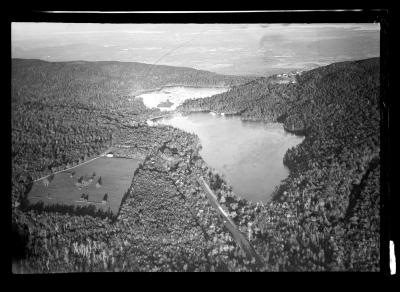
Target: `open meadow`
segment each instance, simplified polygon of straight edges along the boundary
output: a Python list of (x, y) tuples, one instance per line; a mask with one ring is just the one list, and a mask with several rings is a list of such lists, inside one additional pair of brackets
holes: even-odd
[[(28, 194), (29, 205), (43, 202), (45, 206), (54, 204), (82, 206), (94, 205), (98, 209), (105, 211), (110, 210), (115, 214), (117, 214), (123, 196), (128, 189), (131, 183), (135, 169), (139, 166), (140, 160), (134, 159), (101, 157), (91, 162), (57, 174), (51, 180), (51, 177), (40, 180), (33, 184), (32, 188)], [(106, 194), (107, 199), (103, 200)]]

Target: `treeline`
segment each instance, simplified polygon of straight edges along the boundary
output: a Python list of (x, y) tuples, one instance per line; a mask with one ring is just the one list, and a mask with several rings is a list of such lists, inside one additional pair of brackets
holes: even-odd
[(379, 270), (379, 240), (380, 220), (379, 213), (380, 191), (379, 175), (380, 163), (380, 112), (379, 108), (380, 78), (379, 58), (358, 61), (337, 63), (305, 72), (297, 78), (297, 84), (271, 84), (269, 78), (262, 78), (213, 97), (200, 100), (187, 100), (179, 109), (183, 111), (202, 110), (239, 114), (241, 118), (247, 119), (282, 122), (288, 131), (301, 132), (306, 135), (304, 142), (297, 146), (288, 150), (283, 161), (291, 169), (291, 174), (275, 193), (275, 198), (258, 217), (255, 224), (261, 231), (254, 243), (269, 265), (281, 270)]
[[(13, 208), (13, 220), (19, 226), (27, 226), (29, 231), (28, 254), (28, 266), (36, 272), (66, 271), (145, 270), (248, 270), (248, 266), (238, 253), (238, 248), (223, 228), (199, 187), (195, 183), (195, 177), (202, 175), (214, 189), (219, 199), (242, 232), (253, 230), (250, 241), (266, 264), (261, 270), (274, 271), (327, 271), (335, 270), (378, 271), (380, 260), (380, 220), (379, 211), (380, 197), (379, 74), (379, 58), (360, 61), (338, 63), (308, 71), (299, 77), (296, 84), (271, 84), (267, 78), (260, 78), (212, 98), (187, 102), (180, 108), (185, 111), (198, 110), (238, 113), (245, 119), (257, 119), (282, 122), (288, 130), (305, 130), (306, 137), (302, 143), (286, 153), (283, 161), (291, 170), (290, 175), (275, 192), (274, 200), (267, 204), (255, 206), (244, 200), (237, 199), (229, 187), (190, 151), (191, 145), (198, 144), (193, 137), (170, 127), (150, 127), (142, 126), (124, 131), (117, 126), (129, 110), (113, 112), (112, 107), (96, 110), (84, 102), (72, 102), (64, 108), (73, 112), (78, 108), (83, 111), (70, 115), (73, 122), (90, 121), (111, 127), (113, 136), (129, 143), (152, 157), (134, 180), (129, 197), (124, 200), (116, 224), (88, 216), (83, 217), (49, 212), (38, 213), (32, 210), (25, 213), (17, 208)], [(14, 151), (13, 169), (31, 170), (33, 165), (40, 165), (40, 160), (35, 157), (37, 151), (26, 156), (23, 152), (37, 142), (27, 143), (16, 134), (12, 145), (23, 145)], [(38, 95), (33, 94), (40, 84), (24, 88), (21, 81), (19, 88), (33, 95), (24, 94), (24, 100), (33, 101), (36, 115), (46, 108)], [(13, 102), (13, 132), (29, 113), (26, 109), (14, 118), (25, 105), (20, 96)], [(177, 149), (180, 161), (172, 170), (164, 169), (162, 155), (166, 155), (167, 149)], [(62, 95), (55, 95), (53, 104), (51, 96), (44, 95), (46, 106), (55, 105), (50, 112), (55, 115), (61, 106)], [(18, 180), (17, 172), (13, 176), (13, 188), (24, 188), (23, 179)], [(46, 128), (48, 140), (53, 141), (51, 131), (57, 117)], [(34, 113), (23, 128), (36, 121)], [(38, 140), (43, 133), (39, 135), (23, 133)], [(62, 111), (59, 120), (70, 116)], [(82, 131), (81, 137), (85, 137), (90, 130)], [(51, 155), (54, 147), (50, 147), (46, 155)], [(26, 73), (24, 78), (28, 81), (31, 73)], [(29, 163), (24, 167), (23, 158)], [(46, 124), (45, 115), (41, 124)], [(164, 202), (168, 207), (164, 213)]]
[(69, 96), (74, 99), (80, 100), (85, 104), (106, 102), (119, 96), (129, 95), (137, 91), (153, 89), (169, 85), (206, 86), (217, 86), (230, 87), (250, 81), (251, 77), (229, 76), (190, 68), (159, 65), (152, 65), (133, 62), (49, 62), (38, 60), (12, 59), (12, 67), (13, 81), (16, 85), (14, 91), (22, 93), (26, 90), (39, 93), (43, 96), (55, 96), (55, 90), (63, 96)]
[[(204, 162), (194, 167), (192, 159), (198, 157), (199, 143), (198, 137), (166, 125), (165, 127), (146, 127), (135, 129), (139, 132), (147, 133), (148, 145), (153, 147), (140, 167), (136, 169), (132, 184), (123, 200), (117, 219), (106, 217), (100, 218), (93, 208), (74, 210), (65, 206), (47, 206), (39, 205), (24, 212), (19, 208), (14, 210), (13, 223), (15, 241), (20, 243), (14, 255), (22, 261), (20, 271), (24, 273), (39, 273), (95, 271), (99, 272), (110, 271), (252, 271), (252, 265), (224, 227), (221, 220), (196, 182), (197, 172), (207, 173), (208, 169)], [(168, 170), (166, 157), (176, 159), (178, 163), (174, 171)], [(141, 134), (136, 132), (132, 136)]]
[(110, 218), (112, 220), (116, 220), (116, 215), (109, 209), (105, 210), (102, 208), (98, 208), (94, 205), (82, 206), (69, 205), (63, 204), (58, 204), (46, 205), (41, 200), (39, 203), (27, 205), (26, 209), (22, 210), (26, 212), (34, 209), (36, 213), (40, 214), (50, 212), (55, 212), (61, 214), (73, 214), (77, 216), (86, 216), (88, 215), (94, 217), (98, 217), (102, 219), (106, 218)]
[(80, 163), (105, 151), (113, 144), (124, 138), (126, 131), (131, 129), (128, 125), (133, 121), (141, 121), (160, 110), (146, 108), (141, 100), (133, 98), (132, 94), (139, 90), (146, 90), (172, 84), (180, 84), (194, 86), (232, 86), (248, 80), (242, 77), (220, 75), (205, 71), (167, 66), (154, 66), (138, 63), (104, 62), (49, 62), (38, 60), (12, 59), (12, 136), (13, 198), (20, 192), (21, 184), (54, 172)]

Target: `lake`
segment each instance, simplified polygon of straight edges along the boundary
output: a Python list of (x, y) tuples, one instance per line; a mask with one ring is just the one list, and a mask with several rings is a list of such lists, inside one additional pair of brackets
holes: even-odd
[[(147, 107), (152, 108), (158, 108), (163, 111), (170, 111), (174, 110), (187, 99), (202, 98), (225, 92), (230, 89), (225, 87), (219, 87), (201, 88), (193, 87), (175, 86), (173, 87), (165, 87), (159, 90), (149, 92), (141, 94), (136, 96), (136, 98), (142, 98), (143, 102)], [(163, 106), (163, 103), (167, 102), (168, 99), (173, 105), (167, 106)]]
[(283, 158), (286, 151), (302, 142), (304, 138), (285, 132), (281, 124), (275, 123), (249, 122), (243, 121), (238, 117), (217, 115), (209, 113), (193, 113), (189, 115), (176, 114), (170, 117), (159, 120), (158, 123), (172, 126), (198, 135), (202, 145), (200, 154), (209, 166), (215, 168), (219, 173), (223, 174), (237, 195), (254, 202), (268, 202), (274, 190), (288, 175), (289, 171), (283, 164)]

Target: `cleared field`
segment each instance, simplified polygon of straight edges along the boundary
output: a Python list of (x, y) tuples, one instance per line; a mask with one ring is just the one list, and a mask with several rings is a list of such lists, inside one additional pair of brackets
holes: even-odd
[[(123, 158), (113, 158), (101, 157), (91, 162), (67, 171), (56, 174), (53, 179), (45, 179), (34, 183), (27, 197), (29, 204), (35, 204), (41, 202), (45, 205), (52, 205), (56, 204), (65, 205), (86, 206), (93, 205), (98, 209), (105, 211), (109, 209), (115, 214), (117, 214), (123, 196), (130, 187), (135, 170), (143, 160)], [(84, 199), (82, 195), (88, 195), (87, 200)], [(107, 200), (103, 201), (105, 194), (107, 194)]]

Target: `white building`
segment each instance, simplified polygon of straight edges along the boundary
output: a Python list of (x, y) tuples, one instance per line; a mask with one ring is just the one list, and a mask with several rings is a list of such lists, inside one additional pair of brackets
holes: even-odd
[(150, 126), (155, 126), (156, 124), (156, 123), (150, 120), (147, 120), (147, 125)]

